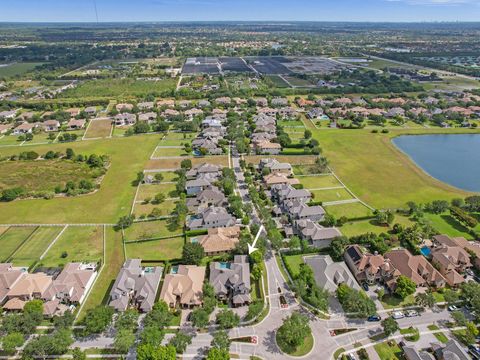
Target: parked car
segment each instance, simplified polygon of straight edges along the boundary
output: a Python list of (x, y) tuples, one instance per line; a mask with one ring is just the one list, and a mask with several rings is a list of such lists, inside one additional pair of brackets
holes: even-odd
[(474, 273), (471, 269), (467, 269), (466, 268), (465, 273), (470, 276), (474, 276)]
[(454, 305), (450, 305), (449, 307), (448, 305), (448, 311), (452, 311), (451, 312), (460, 310), (459, 307), (458, 307)]
[(410, 310), (406, 312), (406, 316), (409, 317), (414, 317), (419, 316), (419, 313), (417, 311), (413, 310)]
[(351, 354), (347, 354), (349, 355), (347, 356), (349, 360), (357, 360), (357, 359), (353, 353), (349, 353)]
[(362, 286), (362, 287), (365, 291), (369, 291), (369, 287), (367, 283), (363, 283)]
[(401, 319), (405, 317), (404, 313), (400, 311), (397, 311), (393, 313), (392, 316), (393, 319)]
[(368, 323), (369, 322), (376, 322), (381, 321), (381, 317), (378, 315), (372, 315), (367, 318)]

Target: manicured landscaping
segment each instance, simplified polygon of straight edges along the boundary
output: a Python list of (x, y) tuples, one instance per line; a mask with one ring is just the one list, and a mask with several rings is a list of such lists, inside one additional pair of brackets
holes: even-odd
[(425, 213), (425, 218), (429, 220), (431, 224), (439, 233), (448, 235), (452, 237), (464, 237), (467, 239), (473, 239), (472, 235), (468, 233), (468, 229), (460, 223), (452, 216), (446, 213), (442, 214)]
[(386, 294), (381, 300), (382, 305), (385, 309), (389, 309), (415, 305), (415, 300), (414, 295), (410, 295), (405, 298), (406, 299), (401, 299), (400, 297), (393, 295)]
[[(442, 332), (437, 332), (433, 334), (437, 340), (441, 342), (442, 343), (447, 343), (448, 341), (448, 339), (446, 335)], [(428, 328), (429, 330), (434, 331), (439, 330), (439, 327), (433, 324), (431, 325), (429, 325)]]
[(310, 333), (304, 340), (303, 344), (300, 346), (294, 349), (291, 348), (281, 342), (278, 341), (278, 336), (276, 339), (277, 344), (282, 352), (283, 352), (291, 356), (298, 357), (299, 357), (303, 356), (307, 354), (312, 350), (314, 343), (314, 339), (312, 334)]
[(371, 210), (359, 202), (355, 203), (349, 203), (345, 204), (333, 205), (324, 206), (326, 211), (330, 214), (338, 218), (345, 216), (349, 219), (370, 216), (374, 215)]
[(374, 345), (374, 347), (379, 356), (381, 360), (399, 360), (403, 359), (402, 352), (402, 351), (395, 341), (389, 341), (387, 342), (386, 342)]
[(162, 261), (176, 259), (180, 259), (182, 256), (182, 252), (184, 241), (184, 237), (176, 237), (172, 238), (152, 241), (146, 241), (134, 243), (129, 243), (125, 245), (126, 249), (126, 258), (139, 258), (145, 261)]
[(293, 278), (298, 275), (298, 274), (300, 270), (300, 265), (304, 263), (303, 260), (304, 255), (300, 254), (302, 255), (292, 255), (284, 256), (284, 260), (286, 264), (289, 268), (291, 273), (292, 278)]
[(47, 253), (45, 257), (41, 262), (44, 266), (60, 266), (73, 261), (99, 261), (103, 255), (103, 240), (104, 232), (103, 226), (69, 226)]

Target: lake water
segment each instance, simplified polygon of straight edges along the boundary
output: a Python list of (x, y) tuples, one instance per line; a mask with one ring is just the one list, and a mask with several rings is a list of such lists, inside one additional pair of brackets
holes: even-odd
[(397, 137), (393, 139), (393, 143), (406, 154), (421, 168), (432, 177), (456, 187), (467, 191), (480, 192), (480, 134), (437, 134), (433, 135), (406, 135)]

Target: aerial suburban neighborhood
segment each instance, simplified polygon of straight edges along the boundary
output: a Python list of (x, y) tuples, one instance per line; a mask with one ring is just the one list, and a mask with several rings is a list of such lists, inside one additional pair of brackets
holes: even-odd
[[(85, 18), (77, 1), (68, 4), (79, 19), (61, 15), (67, 2), (53, 0), (43, 9), (31, 1), (24, 1), (30, 18), (15, 17), (22, 9), (15, 5), (6, 17), (0, 13), (0, 359), (128, 359), (151, 360), (194, 359), (220, 360), (229, 359), (453, 360), (480, 359), (480, 25), (465, 14), (479, 12), (478, 4), (467, 1), (383, 1), (378, 11), (408, 9), (401, 20), (358, 18), (358, 22), (277, 21), (153, 21), (143, 9), (171, 14), (177, 3), (142, 1), (135, 12), (146, 17), (137, 23), (115, 18), (131, 7), (123, 0), (114, 5), (111, 21), (101, 20), (107, 0), (92, 2), (93, 19)], [(190, 1), (187, 6), (198, 10), (199, 20), (214, 2)], [(424, 22), (412, 17), (412, 9), (428, 11), (437, 22)], [(303, 10), (267, 0), (255, 4), (262, 10), (265, 6)], [(246, 16), (243, 3), (221, 5)], [(446, 8), (458, 15), (457, 22), (442, 21)], [(359, 17), (365, 10), (352, 4)]]

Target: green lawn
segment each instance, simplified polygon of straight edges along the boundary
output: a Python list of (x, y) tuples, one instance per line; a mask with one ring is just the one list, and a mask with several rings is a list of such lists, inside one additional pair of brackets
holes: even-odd
[(19, 136), (15, 135), (4, 135), (3, 138), (0, 134), (0, 146), (20, 145), (23, 142), (18, 140)]
[(128, 241), (146, 239), (179, 235), (183, 232), (181, 228), (171, 231), (168, 224), (167, 220), (158, 220), (154, 221), (147, 221), (135, 223), (130, 227), (125, 230), (125, 240)]
[(98, 278), (88, 297), (85, 301), (83, 308), (78, 320), (82, 320), (87, 310), (95, 307), (103, 303), (107, 303), (109, 298), (109, 291), (115, 280), (121, 267), (125, 260), (123, 250), (121, 244), (122, 240), (121, 233), (114, 231), (112, 227), (107, 227), (105, 233), (105, 265)]
[(41, 263), (46, 266), (59, 266), (74, 261), (99, 261), (103, 255), (103, 226), (91, 226), (87, 227), (81, 226), (69, 226), (63, 233), (54, 245), (50, 249)]
[(36, 230), (36, 227), (11, 227), (0, 235), (0, 262), (4, 262), (8, 260), (13, 254), (16, 249)]
[(278, 345), (282, 352), (286, 353), (291, 356), (295, 357), (299, 357), (303, 356), (307, 354), (312, 350), (314, 343), (314, 339), (312, 334), (311, 333), (304, 339), (304, 343), (300, 346), (296, 348), (292, 348), (285, 344), (284, 344), (278, 340), (278, 337), (276, 337), (277, 346)]
[(167, 198), (172, 197), (177, 197), (176, 191), (175, 184), (165, 184), (159, 183), (161, 184), (141, 184), (137, 196), (137, 201), (141, 201), (147, 198), (152, 198), (159, 193), (163, 193)]
[(311, 192), (313, 196), (314, 201), (318, 201), (327, 202), (345, 200), (349, 199), (353, 199), (353, 197), (346, 189), (342, 188), (342, 189), (320, 190), (311, 190)]
[(338, 205), (334, 205), (324, 206), (326, 211), (337, 218), (344, 216), (350, 219), (355, 218), (367, 216), (371, 216), (372, 214), (371, 210), (366, 207), (361, 203), (357, 202), (357, 203), (342, 204)]
[(290, 270), (291, 274), (290, 274), (293, 279), (299, 273), (300, 269), (300, 265), (304, 263), (303, 258), (306, 255), (291, 255), (289, 256), (284, 256), (284, 260), (287, 266)]
[[(447, 343), (448, 341), (448, 339), (446, 335), (442, 332), (438, 332), (433, 334), (436, 338), (436, 339), (442, 343)], [(428, 326), (428, 329), (432, 331), (439, 330), (439, 327), (433, 324)]]
[(402, 352), (402, 351), (398, 345), (394, 342), (391, 344), (394, 346), (390, 346), (388, 341), (383, 343), (377, 344), (374, 347), (381, 360), (399, 360), (403, 359)]
[[(186, 156), (188, 155), (184, 150), (183, 148), (176, 148), (162, 147), (158, 147), (155, 151), (153, 155), (154, 158), (157, 157), (180, 156)], [(168, 146), (166, 145), (162, 145), (164, 144), (160, 143), (160, 146)]]
[(25, 266), (29, 266), (33, 264), (41, 256), (48, 246), (55, 238), (59, 234), (63, 227), (38, 227), (29, 239), (29, 240), (22, 245), (14, 255), (12, 260), (15, 265)]
[(304, 185), (304, 188), (309, 189), (314, 189), (334, 187), (342, 186), (338, 181), (333, 175), (320, 176), (302, 176), (296, 177), (299, 179), (300, 183)]
[(387, 294), (382, 298), (381, 302), (383, 306), (385, 309), (389, 309), (407, 306), (416, 304), (415, 303), (415, 299), (414, 295), (410, 295), (408, 296), (404, 299), (403, 300), (399, 297), (392, 295)]
[(298, 120), (280, 120), (282, 121), (277, 121), (277, 125), (280, 126), (287, 128), (288, 127), (292, 127), (299, 128), (300, 131), (304, 126), (303, 122)]
[(165, 141), (172, 140), (178, 140), (185, 141), (192, 140), (196, 137), (198, 133), (194, 132), (173, 132), (171, 131), (166, 134), (165, 135), (160, 145)]
[[(374, 233), (378, 234), (387, 232), (392, 229), (387, 227), (377, 225), (374, 220), (364, 220), (360, 221), (348, 222), (340, 227), (340, 231), (346, 236), (350, 237), (367, 233)], [(413, 222), (406, 217), (396, 214), (395, 218), (394, 223), (399, 223), (406, 227), (413, 225)]]
[(127, 258), (138, 258), (147, 261), (162, 261), (176, 259), (181, 259), (184, 242), (184, 237), (177, 237), (173, 238), (160, 240), (126, 244), (126, 250)]
[[(408, 201), (427, 202), (437, 199), (451, 199), (457, 197), (464, 197), (467, 193), (453, 188), (428, 176), (420, 169), (406, 156), (393, 145), (391, 138), (396, 135), (407, 134), (441, 133), (446, 131), (441, 129), (391, 130), (389, 134), (373, 134), (368, 130), (356, 130), (348, 131), (329, 129), (327, 130), (313, 130), (314, 136), (320, 143), (325, 155), (328, 159), (333, 170), (348, 187), (358, 196), (367, 203), (376, 208), (389, 208), (405, 206)], [(447, 129), (449, 133), (466, 131), (461, 129)]]
[[(129, 213), (136, 189), (132, 184), (137, 172), (142, 170), (158, 141), (158, 136), (136, 136), (103, 140), (81, 141), (65, 144), (53, 144), (33, 146), (29, 146), (28, 149), (44, 155), (48, 150), (65, 152), (66, 148), (71, 147), (76, 153), (89, 154), (93, 153), (110, 155), (111, 164), (102, 182), (101, 187), (97, 192), (86, 196), (56, 198), (48, 200), (40, 199), (16, 201), (8, 203), (0, 202), (0, 223), (85, 223), (89, 222), (98, 223), (102, 222), (113, 223), (121, 216)], [(1, 147), (0, 152), (0, 157), (14, 154), (18, 154), (18, 147)]]
[[(159, 172), (163, 177), (163, 181), (162, 179), (161, 183), (170, 182), (174, 182), (178, 179), (178, 175), (176, 173), (172, 172)], [(148, 175), (154, 176), (157, 173), (149, 173)]]
[(430, 221), (432, 225), (439, 233), (448, 235), (454, 237), (464, 237), (467, 239), (472, 239), (472, 236), (468, 233), (468, 229), (460, 223), (453, 217), (447, 213), (441, 214), (437, 214), (425, 213), (425, 217)]

